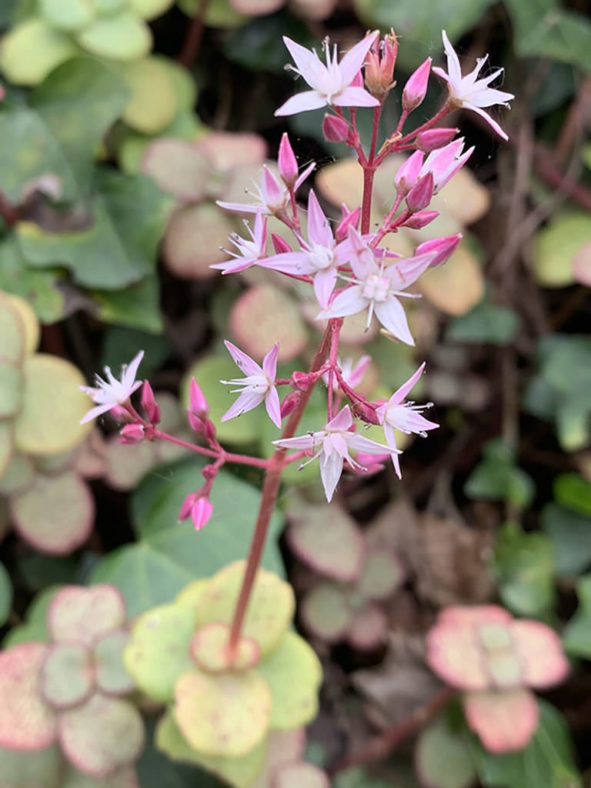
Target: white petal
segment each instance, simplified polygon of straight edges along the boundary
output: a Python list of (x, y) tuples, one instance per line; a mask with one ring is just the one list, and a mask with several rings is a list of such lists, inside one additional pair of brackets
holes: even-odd
[(316, 91), (305, 91), (294, 96), (287, 100), (280, 108), (275, 111), (275, 116), (286, 116), (302, 112), (316, 109), (327, 105), (327, 98)]
[(332, 452), (328, 455), (323, 452), (320, 458), (320, 467), (321, 477), (328, 503), (332, 500), (333, 495), (343, 470), (343, 457), (336, 452)]
[(265, 397), (265, 404), (267, 412), (270, 418), (277, 427), (280, 428), (282, 423), (280, 409), (280, 402), (276, 387), (270, 388)]
[(337, 280), (337, 272), (335, 268), (331, 268), (318, 272), (314, 278), (314, 290), (320, 306), (326, 308), (328, 304)]
[(506, 141), (510, 138), (508, 136), (506, 133), (494, 119), (490, 115), (480, 108), (474, 105), (470, 105), (466, 104), (465, 108), (473, 111), (485, 119), (488, 124), (493, 128), (500, 137)]
[(335, 106), (346, 107), (370, 107), (379, 106), (380, 102), (362, 87), (351, 86), (344, 89), (338, 94), (334, 96), (331, 103)]
[(387, 301), (375, 304), (375, 313), (378, 319), (386, 329), (396, 337), (407, 344), (414, 346), (414, 340), (410, 332), (405, 312), (399, 301), (392, 295)]
[(246, 376), (255, 375), (264, 375), (263, 370), (259, 364), (255, 362), (252, 358), (242, 351), (232, 343), (226, 340), (224, 343), (234, 362)]
[(337, 317), (343, 317), (357, 313), (365, 309), (368, 305), (368, 301), (361, 296), (361, 286), (355, 285), (343, 290), (337, 295), (328, 309), (322, 311), (317, 317), (321, 319)]
[(246, 390), (242, 392), (235, 402), (233, 404), (220, 419), (221, 423), (227, 421), (253, 409), (259, 405), (263, 400), (265, 395), (263, 394)]
[(349, 85), (363, 65), (367, 55), (379, 32), (375, 31), (359, 42), (344, 55), (339, 65), (339, 69), (343, 78), (344, 84)]

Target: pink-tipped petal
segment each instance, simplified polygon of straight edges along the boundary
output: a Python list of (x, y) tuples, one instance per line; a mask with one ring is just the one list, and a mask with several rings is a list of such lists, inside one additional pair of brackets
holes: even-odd
[[(129, 364), (125, 368), (122, 377), (122, 386), (129, 387), (134, 383), (137, 371), (144, 356), (144, 351), (140, 350)], [(137, 388), (141, 385), (142, 381), (138, 381), (136, 387)]]
[(319, 203), (314, 191), (310, 189), (308, 200), (308, 205), (307, 226), (308, 236), (313, 242), (322, 246), (329, 247), (333, 245), (333, 235), (325, 215)]
[(316, 297), (319, 303), (323, 308), (327, 308), (333, 291), (337, 281), (337, 270), (334, 268), (330, 268), (318, 272), (314, 278), (314, 282), (313, 284)]
[(211, 503), (207, 498), (201, 497), (193, 505), (191, 509), (191, 516), (195, 530), (201, 530), (211, 518), (213, 507)]
[(113, 406), (110, 403), (105, 405), (100, 405), (91, 409), (83, 418), (80, 422), (81, 425), (89, 422), (90, 421), (112, 409)]
[(323, 319), (337, 317), (344, 317), (350, 315), (356, 314), (366, 309), (368, 305), (367, 300), (361, 296), (361, 287), (356, 285), (339, 292), (328, 309), (322, 311), (316, 318)]
[(351, 411), (348, 405), (345, 405), (331, 421), (327, 423), (326, 428), (328, 430), (338, 431), (343, 430), (347, 430), (352, 426), (353, 422)]
[(468, 724), (478, 735), (486, 749), (494, 753), (503, 753), (521, 750), (529, 743), (538, 726), (539, 710), (535, 696), (527, 689), (465, 693), (463, 700), (464, 710)]
[(297, 160), (289, 140), (288, 134), (285, 132), (282, 136), (278, 153), (278, 165), (280, 176), (288, 186), (293, 186), (297, 180), (298, 174), (298, 167)]
[(262, 367), (249, 356), (229, 341), (225, 340), (224, 343), (234, 362), (245, 375), (257, 375), (262, 374)]
[(427, 362), (423, 362), (411, 377), (397, 389), (390, 399), (389, 404), (396, 404), (401, 403), (416, 384), (423, 374)]

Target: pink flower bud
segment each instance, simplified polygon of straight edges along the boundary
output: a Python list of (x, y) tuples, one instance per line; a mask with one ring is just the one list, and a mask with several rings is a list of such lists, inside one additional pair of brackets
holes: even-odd
[(280, 410), (281, 418), (288, 416), (295, 408), (299, 401), (300, 397), (299, 392), (290, 392), (282, 401)]
[(430, 152), (438, 149), (452, 142), (459, 130), (455, 128), (445, 128), (441, 127), (427, 130), (418, 134), (415, 141), (417, 148), (425, 152)]
[(127, 424), (119, 431), (120, 438), (120, 442), (126, 444), (136, 444), (141, 442), (146, 438), (144, 427), (139, 424)]
[(403, 196), (407, 194), (411, 190), (418, 180), (419, 174), (423, 164), (424, 157), (422, 151), (415, 151), (402, 165), (397, 172), (394, 181), (395, 186), (398, 192)]
[(195, 530), (201, 530), (211, 518), (213, 507), (208, 498), (200, 497), (193, 505), (191, 509), (191, 516)]
[(392, 30), (390, 34), (385, 36), (383, 40), (375, 42), (366, 59), (365, 68), (365, 84), (367, 89), (373, 96), (382, 101), (394, 84), (393, 77), (398, 47), (398, 42), (395, 34)]
[(293, 251), (288, 242), (283, 239), (279, 235), (272, 233), (271, 238), (276, 255), (277, 254)]
[(187, 409), (187, 418), (190, 428), (194, 431), (199, 434), (203, 433), (205, 429), (205, 424), (203, 420), (192, 412), (191, 409)]
[(418, 180), (407, 195), (406, 200), (407, 205), (410, 211), (414, 213), (422, 210), (428, 205), (431, 200), (433, 195), (434, 183), (433, 174), (429, 172)]
[(212, 482), (216, 477), (220, 468), (213, 464), (207, 464), (201, 472), (202, 476), (209, 482)]
[(435, 252), (436, 254), (429, 267), (436, 266), (446, 261), (457, 247), (463, 237), (460, 233), (455, 235), (429, 240), (419, 245), (416, 249), (415, 254), (418, 255), (431, 252)]
[(189, 517), (193, 505), (196, 501), (198, 497), (199, 493), (197, 492), (191, 492), (186, 496), (181, 505), (179, 512), (178, 522), (182, 522)]
[(429, 57), (415, 70), (406, 83), (402, 95), (402, 105), (404, 110), (411, 112), (422, 103), (426, 95), (432, 59)]
[(323, 119), (322, 130), (325, 138), (328, 142), (339, 143), (347, 142), (346, 141), (349, 135), (349, 125), (346, 120), (338, 116), (326, 113)]
[(299, 371), (294, 371), (291, 376), (290, 381), (291, 385), (295, 388), (300, 391), (306, 391), (310, 386), (312, 382), (316, 379), (308, 373), (306, 373)]
[(207, 416), (209, 409), (207, 401), (195, 378), (192, 378), (190, 382), (189, 395), (190, 408), (194, 415), (198, 416), (199, 418), (203, 419)]
[(343, 204), (342, 209), (343, 216), (335, 231), (335, 237), (338, 242), (344, 241), (348, 236), (348, 228), (351, 226), (357, 230), (361, 214), (361, 207), (357, 207), (352, 211), (348, 210), (345, 204)]
[(287, 133), (284, 133), (281, 139), (278, 156), (278, 166), (280, 175), (286, 185), (291, 189), (298, 178), (298, 166), (297, 161), (288, 137)]
[(134, 419), (126, 408), (118, 404), (113, 406), (109, 411), (114, 420), (121, 423), (128, 423)]
[(204, 424), (204, 436), (208, 442), (213, 443), (216, 439), (216, 430), (215, 426), (212, 421), (208, 419)]
[(350, 86), (363, 88), (364, 86), (363, 74), (362, 73), (360, 69), (355, 75), (352, 80), (350, 84)]
[(355, 401), (351, 406), (355, 414), (364, 421), (371, 424), (379, 424), (379, 420), (376, 411), (375, 407), (368, 403), (363, 403), (359, 401)]
[(421, 229), (429, 224), (439, 216), (439, 212), (437, 211), (422, 210), (417, 212), (412, 215), (404, 222), (404, 226), (410, 229)]
[(152, 388), (149, 382), (145, 380), (142, 388), (141, 397), (141, 407), (147, 419), (151, 424), (155, 425), (159, 423), (161, 419), (160, 409), (156, 402)]

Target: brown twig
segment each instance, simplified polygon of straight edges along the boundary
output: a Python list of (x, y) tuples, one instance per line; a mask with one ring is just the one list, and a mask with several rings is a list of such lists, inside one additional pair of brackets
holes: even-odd
[(416, 709), (408, 718), (397, 724), (390, 729), (372, 739), (361, 749), (338, 762), (327, 771), (332, 776), (354, 766), (358, 766), (385, 758), (405, 740), (414, 735), (426, 725), (446, 706), (456, 693), (456, 689), (445, 687), (438, 692), (425, 704)]
[(177, 59), (180, 64), (188, 68), (195, 62), (199, 51), (203, 36), (205, 25), (205, 17), (210, 0), (200, 0), (198, 6), (195, 16), (191, 20), (188, 27), (181, 51), (178, 56)]

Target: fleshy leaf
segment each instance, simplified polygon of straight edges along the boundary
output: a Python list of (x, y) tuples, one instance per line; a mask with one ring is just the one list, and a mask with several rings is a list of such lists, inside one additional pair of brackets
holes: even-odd
[(182, 675), (175, 685), (175, 696), (174, 717), (185, 738), (198, 752), (207, 755), (231, 757), (243, 756), (264, 739), (271, 715), (272, 703), (271, 693), (264, 679), (255, 671), (237, 674), (210, 675), (197, 671)]
[(10, 361), (0, 358), (0, 419), (10, 418), (17, 415), (21, 409), (22, 404), (24, 377), (18, 365)]
[(13, 455), (14, 445), (13, 426), (11, 422), (7, 421), (0, 421), (0, 476), (5, 472), (10, 462)]
[(454, 732), (444, 718), (438, 718), (420, 733), (415, 752), (415, 764), (422, 785), (426, 788), (471, 788), (475, 780), (476, 772), (464, 731)]
[(123, 120), (132, 128), (144, 134), (156, 134), (166, 128), (174, 118), (177, 108), (177, 99), (174, 85), (170, 77), (169, 72), (159, 59), (149, 57), (143, 59), (135, 60), (124, 66), (123, 72), (126, 82), (132, 93), (131, 98), (123, 113)]
[(287, 632), (276, 649), (269, 654), (257, 667), (257, 671), (265, 680), (271, 690), (272, 698), (272, 712), (269, 725), (271, 729), (283, 730), (306, 725), (315, 718), (318, 708), (318, 692), (322, 679), (322, 670), (319, 660), (312, 648), (298, 634)]
[(54, 555), (67, 555), (84, 543), (90, 534), (94, 519), (94, 500), (85, 482), (72, 470), (53, 476), (38, 473), (25, 491), (11, 498), (10, 505), (15, 527), (21, 536), (38, 550)]
[(300, 760), (304, 755), (306, 740), (305, 729), (297, 728), (281, 731), (270, 731), (267, 737), (266, 757), (262, 771), (250, 788), (268, 788), (272, 783), (272, 777), (278, 766)]
[(228, 255), (221, 247), (228, 243), (228, 236), (234, 229), (234, 224), (231, 218), (216, 205), (209, 203), (202, 204), (181, 206), (172, 216), (168, 226), (164, 243), (164, 254), (167, 267), (175, 276), (186, 279), (209, 279), (218, 275), (216, 271), (210, 268), (212, 264), (221, 262), (227, 259)]
[(93, 653), (96, 672), (96, 682), (101, 691), (109, 695), (117, 695), (129, 693), (135, 688), (135, 682), (125, 667), (123, 661), (123, 653), (130, 639), (130, 634), (123, 630), (118, 630), (99, 637), (94, 647)]
[(238, 644), (236, 655), (232, 659), (228, 649), (230, 630), (229, 625), (217, 623), (211, 623), (200, 628), (192, 639), (190, 648), (192, 657), (203, 671), (215, 673), (230, 670), (240, 671), (252, 668), (260, 661), (260, 649), (258, 644), (254, 639), (242, 637)]
[(429, 301), (446, 314), (457, 316), (463, 315), (469, 312), (482, 300), (484, 293), (484, 279), (481, 266), (475, 256), (464, 246), (460, 246), (453, 253), (445, 265), (441, 265), (427, 270), (422, 276), (418, 285), (420, 291)]
[(41, 692), (46, 703), (57, 710), (67, 709), (79, 705), (88, 699), (93, 690), (94, 678), (93, 667), (91, 661), (91, 654), (84, 645), (73, 643), (62, 643), (51, 647), (47, 653), (41, 672)]
[(0, 292), (0, 357), (5, 361), (11, 361), (15, 363), (20, 363), (24, 357), (26, 344), (25, 326), (14, 304), (12, 304), (6, 294)]
[(73, 767), (69, 767), (60, 788), (141, 788), (134, 767), (124, 767), (111, 776), (98, 778), (83, 774)]
[(331, 583), (325, 583), (317, 586), (307, 593), (301, 604), (301, 614), (302, 620), (307, 629), (316, 636), (330, 643), (341, 639), (351, 624), (353, 613), (348, 603), (346, 589)]
[(150, 30), (146, 24), (128, 11), (122, 11), (121, 13), (98, 18), (95, 22), (78, 34), (77, 41), (83, 48), (95, 55), (116, 60), (130, 61), (145, 56), (150, 49), (152, 41)]
[(192, 669), (194, 665), (189, 653), (189, 646), (195, 627), (195, 615), (191, 607), (180, 604), (171, 604), (158, 607), (143, 614), (133, 626), (130, 642), (124, 653), (124, 662), (125, 666), (141, 690), (155, 700), (163, 703), (168, 701), (173, 697), (175, 684), (180, 675)]
[(308, 340), (306, 329), (295, 301), (283, 291), (272, 285), (261, 285), (249, 289), (238, 298), (231, 312), (230, 319), (231, 329), (241, 348), (255, 359), (262, 359), (269, 349), (272, 342), (279, 342), (279, 361), (290, 361), (303, 352)]
[(327, 775), (317, 766), (311, 763), (299, 762), (284, 765), (278, 768), (274, 775), (273, 788), (302, 788), (303, 785), (307, 788), (330, 788), (330, 783)]
[(136, 708), (127, 701), (95, 694), (84, 705), (62, 713), (59, 718), (58, 729), (59, 739), (65, 755), (78, 770), (93, 777), (108, 777), (122, 767), (128, 765), (137, 758), (144, 744), (144, 728), (141, 716)]
[(56, 356), (41, 354), (37, 354), (26, 359), (23, 366), (25, 381), (22, 408), (16, 420), (15, 429), (15, 438), (17, 446), (21, 451), (35, 456), (59, 453), (70, 449), (81, 443), (91, 428), (90, 424), (80, 425), (80, 421), (88, 410), (89, 399), (78, 387), (86, 383), (79, 370), (69, 362)]
[(404, 582), (406, 578), (404, 569), (395, 553), (382, 548), (378, 550), (371, 550), (367, 553), (361, 576), (357, 588), (360, 595), (365, 599), (378, 600), (384, 599), (393, 594)]
[(208, 756), (199, 753), (187, 742), (174, 719), (171, 712), (167, 712), (160, 721), (156, 733), (156, 741), (158, 748), (164, 751), (168, 757), (175, 761), (181, 761), (201, 766), (220, 777), (225, 781), (236, 788), (251, 788), (253, 780), (259, 772), (262, 766), (267, 748), (267, 743), (264, 739), (243, 756), (236, 757)]
[(177, 596), (175, 600), (175, 604), (189, 607), (195, 612), (200, 604), (204, 590), (206, 589), (208, 580), (204, 579), (199, 579), (188, 584)]
[(361, 650), (370, 650), (379, 647), (385, 643), (388, 631), (388, 619), (381, 607), (374, 603), (369, 603), (364, 606), (356, 610), (350, 623), (346, 633), (346, 638), (353, 648)]
[(31, 751), (23, 751), (7, 749), (0, 749), (0, 773), (2, 777), (2, 785), (6, 788), (34, 788), (38, 786), (44, 788), (64, 788), (62, 781), (63, 758), (58, 745), (53, 745), (47, 748)]
[(206, 157), (195, 144), (182, 140), (161, 138), (152, 143), (146, 151), (142, 164), (142, 172), (154, 179), (158, 186), (164, 191), (172, 195), (182, 202), (196, 202), (204, 198), (207, 193), (207, 181), (211, 174), (211, 165)]
[[(264, 569), (259, 568), (251, 595), (242, 630), (244, 636), (253, 639), (259, 644), (262, 656), (269, 654), (277, 645), (288, 628), (293, 616), (295, 605), (294, 595), (291, 586), (276, 575)], [(197, 625), (202, 626), (211, 622), (231, 623), (243, 578), (245, 567), (245, 561), (238, 561), (226, 567), (213, 576), (203, 594), (202, 602), (197, 611)]]
[(335, 504), (300, 507), (290, 517), (290, 523), (287, 533), (288, 544), (299, 558), (317, 572), (344, 582), (351, 581), (358, 578), (362, 568), (365, 551), (365, 542), (358, 526), (342, 507)]
[[(40, 328), (39, 321), (32, 307), (27, 300), (17, 295), (12, 294), (8, 294), (7, 297), (9, 304), (19, 315), (25, 334), (25, 346), (24, 351), (25, 355), (30, 355), (35, 352), (39, 343), (40, 333)], [(7, 338), (3, 337), (0, 352), (0, 356), (6, 356), (3, 345)], [(4, 303), (0, 302), (0, 314)]]
[(15, 750), (37, 750), (48, 746), (56, 739), (56, 727), (54, 715), (42, 701), (38, 691), (39, 673), (47, 651), (47, 645), (39, 643), (22, 643), (0, 653), (0, 746)]
[(42, 15), (50, 24), (54, 28), (66, 31), (75, 31), (81, 29), (93, 21), (95, 11), (93, 7), (92, 0), (40, 0), (40, 11)]
[(31, 17), (14, 28), (4, 37), (0, 64), (3, 72), (14, 84), (31, 86), (40, 83), (55, 67), (76, 54), (76, 48), (68, 36), (49, 25), (40, 17)]
[(464, 709), (468, 723), (473, 730), (477, 733), (486, 749), (492, 752), (499, 753), (520, 750), (528, 744), (537, 728), (539, 712), (535, 696), (528, 689), (517, 689), (508, 691), (468, 692), (463, 697)]
[(147, 20), (150, 20), (162, 14), (173, 5), (174, 0), (130, 0), (130, 6), (133, 12), (140, 17)]
[(99, 636), (122, 625), (126, 617), (124, 601), (119, 591), (113, 585), (101, 584), (87, 588), (68, 586), (60, 590), (52, 600), (48, 613), (48, 625), (52, 638), (57, 642), (76, 641), (91, 647)]

